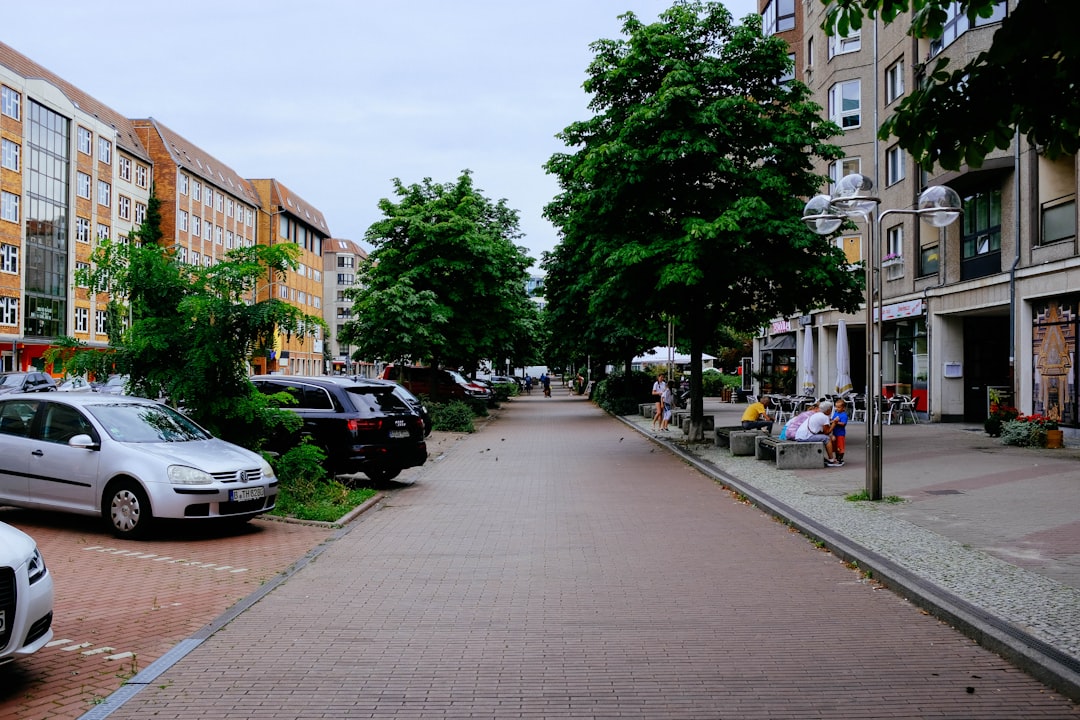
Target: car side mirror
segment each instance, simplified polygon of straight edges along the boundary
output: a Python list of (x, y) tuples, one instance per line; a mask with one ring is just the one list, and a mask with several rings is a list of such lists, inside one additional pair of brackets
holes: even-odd
[(100, 445), (94, 441), (90, 435), (86, 434), (78, 434), (69, 439), (68, 445), (72, 447), (85, 449), (98, 450), (100, 449)]

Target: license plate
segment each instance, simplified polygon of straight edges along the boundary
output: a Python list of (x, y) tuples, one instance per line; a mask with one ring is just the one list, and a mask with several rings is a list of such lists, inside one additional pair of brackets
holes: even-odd
[(258, 487), (244, 488), (230, 490), (229, 497), (232, 502), (240, 502), (252, 500), (261, 499), (265, 497), (265, 488), (261, 486)]
[(389, 437), (393, 439), (402, 439), (410, 437), (410, 432), (407, 430), (391, 430), (389, 433)]

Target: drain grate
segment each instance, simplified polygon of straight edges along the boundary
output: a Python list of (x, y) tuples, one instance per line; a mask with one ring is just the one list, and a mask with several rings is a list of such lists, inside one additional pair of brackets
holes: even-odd
[(962, 492), (954, 489), (945, 489), (941, 490), (927, 490), (925, 494), (936, 495), (958, 495), (963, 494)]

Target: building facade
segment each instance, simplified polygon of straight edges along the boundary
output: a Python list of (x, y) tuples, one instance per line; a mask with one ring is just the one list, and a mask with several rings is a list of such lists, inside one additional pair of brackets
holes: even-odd
[(95, 347), (107, 345), (107, 298), (75, 283), (75, 270), (89, 267), (91, 252), (102, 238), (123, 242), (144, 219), (153, 179), (153, 161), (129, 119), (0, 42), (0, 266), (0, 367), (5, 370), (45, 369), (44, 353), (59, 336), (72, 336)]
[(323, 269), (324, 286), (323, 294), (327, 302), (323, 317), (330, 329), (331, 339), (331, 370), (334, 374), (359, 375), (366, 377), (377, 377), (378, 369), (374, 363), (352, 360), (350, 347), (339, 340), (345, 323), (351, 319), (352, 300), (346, 297), (346, 292), (357, 284), (357, 270), (367, 257), (367, 252), (352, 240), (333, 238), (324, 246)]
[[(845, 150), (846, 157), (818, 170), (834, 183), (854, 171), (869, 177), (880, 201), (874, 223), (837, 238), (851, 264), (865, 259), (868, 241), (878, 242), (882, 266), (879, 286), (883, 329), (882, 373), (886, 392), (915, 396), (920, 415), (936, 421), (980, 421), (987, 416), (990, 392), (998, 393), (1025, 412), (1057, 416), (1072, 433), (1078, 426), (1075, 360), (1080, 306), (1080, 250), (1077, 245), (1077, 192), (1080, 185), (1075, 156), (1051, 160), (1018, 135), (1009, 150), (992, 152), (980, 168), (964, 167), (957, 171), (922, 171), (894, 141), (877, 139), (877, 128), (941, 56), (959, 65), (989, 47), (996, 29), (1019, 0), (1000, 1), (993, 16), (972, 24), (953, 4), (941, 39), (915, 39), (905, 34), (908, 24), (899, 19), (888, 25), (866, 18), (861, 29), (841, 38), (823, 33), (824, 9), (819, 3), (773, 0), (761, 4), (762, 15), (792, 18), (781, 32), (800, 59), (801, 78), (843, 134), (832, 142)], [(784, 366), (796, 374), (796, 385), (807, 366), (815, 368), (818, 395), (835, 392), (838, 334), (842, 320), (852, 353), (851, 376), (856, 392), (868, 386), (860, 349), (865, 347), (865, 314), (847, 316), (828, 310), (797, 318), (777, 318), (756, 342), (755, 367), (762, 370)], [(965, 210), (959, 222), (939, 229), (908, 215), (886, 213), (890, 209), (912, 210), (922, 189), (941, 184), (957, 190)]]

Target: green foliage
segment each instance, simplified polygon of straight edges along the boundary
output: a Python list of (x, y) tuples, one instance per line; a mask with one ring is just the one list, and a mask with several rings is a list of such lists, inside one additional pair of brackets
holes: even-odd
[(520, 389), (517, 383), (498, 383), (493, 385), (494, 398), (496, 402), (503, 402), (520, 395)]
[(427, 178), (408, 187), (396, 178), (393, 186), (399, 202), (384, 199), (378, 204), (385, 218), (371, 225), (364, 238), (375, 247), (358, 271), (356, 287), (350, 291), (353, 319), (346, 323), (338, 339), (357, 349), (353, 357), (387, 362), (407, 360), (427, 362), (435, 366), (474, 368), (484, 359), (528, 356), (539, 318), (537, 309), (524, 290), (531, 259), (515, 243), (521, 237), (517, 212), (509, 208), (504, 200), (492, 202), (475, 187), (467, 170), (454, 183), (438, 184)]
[(654, 399), (651, 395), (652, 384), (655, 380), (653, 376), (647, 373), (639, 371), (633, 371), (629, 374), (621, 373), (615, 373), (599, 381), (594, 388), (592, 398), (601, 408), (615, 415), (632, 415), (638, 413), (640, 404)]
[[(926, 69), (926, 83), (919, 82), (880, 128), (879, 138), (895, 137), (917, 162), (929, 169), (935, 162), (947, 169), (958, 169), (964, 164), (978, 168), (991, 151), (1009, 148), (1016, 132), (1026, 137), (1029, 143), (1040, 146), (1050, 159), (1080, 151), (1080, 102), (1075, 89), (1080, 80), (1080, 45), (1075, 38), (1075, 28), (1080, 17), (1076, 0), (1025, 0), (1009, 10), (994, 33), (990, 48), (949, 68), (949, 61), (942, 58)], [(829, 9), (823, 27), (829, 32), (861, 27), (863, 14), (889, 23), (906, 15), (909, 5), (913, 11), (909, 35), (940, 38), (951, 0), (821, 0)], [(960, 0), (959, 6), (973, 27), (980, 18), (991, 18), (995, 10), (995, 0)]]
[(427, 403), (432, 422), (432, 430), (473, 433), (475, 429), (474, 422), (475, 412), (471, 405), (462, 401), (454, 401), (446, 403)]
[(318, 447), (305, 441), (272, 461), (280, 483), (279, 493), (273, 515), (315, 521), (334, 522), (340, 520), (344, 515), (376, 494), (375, 490), (368, 488), (351, 488), (328, 476), (322, 465), (326, 455)]
[(846, 271), (846, 259), (830, 239), (813, 234), (801, 220), (803, 198), (815, 194), (824, 179), (814, 174), (814, 158), (835, 159), (842, 151), (826, 142), (840, 129), (823, 119), (804, 84), (781, 81), (790, 68), (787, 43), (776, 37), (763, 37), (756, 18), (737, 26), (721, 3), (680, 0), (648, 26), (629, 13), (622, 15), (624, 39), (596, 41), (585, 85), (594, 117), (571, 124), (559, 135), (570, 151), (553, 155), (545, 167), (559, 181), (560, 193), (545, 209), (545, 215), (561, 231), (561, 244), (544, 259), (552, 347), (600, 358), (627, 358), (653, 345), (671, 319), (696, 364), (705, 346), (713, 344), (722, 327), (735, 333), (755, 330), (770, 318), (827, 306), (854, 312), (862, 301), (861, 276)]
[(291, 495), (299, 501), (304, 502), (311, 497), (315, 486), (328, 480), (327, 473), (323, 466), (326, 456), (324, 452), (306, 439), (278, 457), (271, 460), (281, 487), (289, 490)]
[(730, 386), (726, 378), (731, 376), (725, 376), (720, 373), (714, 372), (706, 372), (702, 374), (702, 392), (704, 397), (717, 397), (721, 395), (724, 388)]
[(1045, 424), (1038, 422), (1032, 422), (1024, 418), (1003, 421), (1000, 428), (1000, 439), (1003, 444), (1024, 447), (1045, 447), (1047, 437)]
[(90, 270), (77, 270), (76, 282), (109, 296), (109, 347), (104, 350), (91, 347), (72, 338), (61, 338), (54, 356), (54, 370), (71, 374), (91, 373), (99, 378), (112, 372), (128, 374), (133, 391), (146, 397), (162, 398), (179, 407), (214, 434), (255, 450), (275, 426), (292, 423), (294, 414), (271, 407), (247, 380), (249, 359), (272, 345), (278, 332), (300, 338), (313, 337), (327, 326), (320, 317), (307, 315), (297, 307), (277, 299), (250, 302), (267, 277), (279, 279), (297, 264), (299, 249), (291, 243), (235, 248), (210, 268), (180, 263), (171, 250), (158, 245), (160, 213), (154, 212), (135, 234), (137, 241), (129, 244), (102, 239), (94, 250)]

